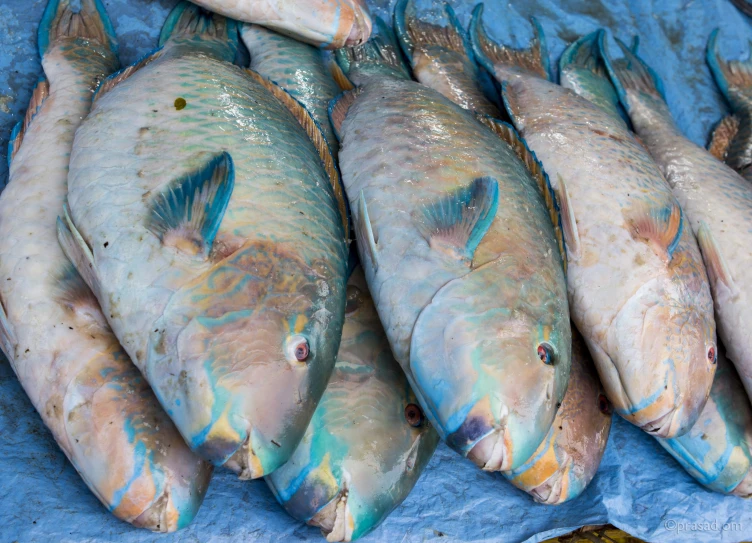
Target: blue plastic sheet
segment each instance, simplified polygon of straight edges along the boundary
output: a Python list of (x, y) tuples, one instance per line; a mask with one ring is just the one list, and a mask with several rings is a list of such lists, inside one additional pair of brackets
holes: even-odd
[[(752, 502), (711, 493), (693, 481), (653, 439), (617, 417), (599, 473), (585, 493), (574, 502), (556, 507), (538, 505), (498, 475), (483, 473), (442, 444), (410, 497), (365, 542), (467, 541), (536, 542), (588, 525), (611, 523), (643, 539), (656, 542), (738, 542), (752, 539)], [(199, 514), (192, 526), (176, 534), (159, 536), (133, 528), (111, 516), (91, 494), (58, 448), (23, 392), (6, 360), (0, 363), (0, 541), (142, 542), (321, 541), (320, 533), (289, 518), (277, 504), (263, 482), (240, 482), (232, 473), (218, 470)], [(602, 26), (624, 40), (639, 32), (642, 56), (663, 76), (670, 107), (681, 129), (698, 144), (706, 143), (711, 128), (726, 111), (703, 59), (706, 40), (712, 28), (721, 27), (721, 50), (729, 56), (740, 57), (752, 35), (751, 23), (727, 0), (512, 0), (488, 0), (484, 18), (492, 36), (523, 46), (532, 34), (526, 19), (535, 14), (548, 34), (551, 57), (556, 60), (567, 43)], [(12, 125), (22, 118), (34, 84), (41, 72), (35, 46), (36, 27), (47, 0), (0, 0), (0, 185), (7, 179), (5, 149)], [(176, 0), (104, 0), (120, 39), (123, 63), (131, 63), (155, 46), (158, 29)], [(442, 3), (423, 0), (416, 3), (427, 19), (439, 20), (443, 12)], [(467, 22), (474, 1), (454, 0), (460, 18)], [(388, 16), (388, 0), (374, 0), (372, 6), (379, 15)]]

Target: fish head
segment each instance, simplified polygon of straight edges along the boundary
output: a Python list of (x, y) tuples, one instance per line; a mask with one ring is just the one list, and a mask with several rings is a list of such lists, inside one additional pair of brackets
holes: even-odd
[(669, 276), (655, 278), (643, 285), (617, 313), (606, 333), (607, 350), (591, 343), (591, 351), (596, 359), (600, 359), (599, 369), (604, 386), (617, 412), (629, 421), (656, 437), (675, 437), (689, 430), (699, 415), (708, 397), (716, 368), (717, 350), (712, 302), (707, 288), (694, 291), (686, 286), (690, 283), (675, 281)]
[(516, 275), (517, 266), (500, 262), (479, 268), (443, 287), (421, 313), (414, 329), (411, 345), (410, 368), (417, 393), (430, 417), (449, 446), (487, 471), (504, 471), (517, 467), (530, 457), (547, 434), (566, 389), (571, 361), (571, 333), (563, 277), (551, 277), (545, 271), (522, 278)]

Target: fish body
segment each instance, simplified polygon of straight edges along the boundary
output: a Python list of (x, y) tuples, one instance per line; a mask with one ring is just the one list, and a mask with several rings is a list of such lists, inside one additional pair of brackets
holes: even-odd
[(341, 92), (325, 63), (322, 51), (312, 46), (257, 25), (245, 24), (241, 31), (242, 40), (248, 49), (251, 57), (251, 69), (281, 86), (303, 105), (318, 123), (326, 138), (327, 142), (336, 154), (338, 143), (330, 123), (328, 115), (328, 103)]
[(39, 44), (45, 76), (35, 89), (25, 123), (21, 123), (11, 139), (10, 181), (0, 197), (0, 344), (27, 394), (67, 457), (99, 500), (117, 517), (140, 527), (168, 533), (186, 525), (195, 517), (211, 478), (211, 465), (202, 461), (190, 451), (147, 384), (119, 344), (100, 309), (96, 299), (62, 251), (57, 241), (56, 222), (67, 193), (68, 162), (76, 128), (89, 111), (91, 95), (99, 80), (118, 68), (117, 46), (111, 25), (100, 0), (82, 0), (80, 12), (74, 12), (67, 0), (50, 0), (39, 31)]
[(61, 240), (94, 290), (116, 335), (151, 385), (192, 450), (215, 464), (225, 464), (244, 478), (262, 477), (286, 461), (302, 436), (331, 373), (340, 339), (345, 299), (346, 248), (343, 221), (344, 201), (334, 195), (331, 156), (326, 170), (321, 147), (315, 147), (292, 112), (314, 125), (301, 106), (265, 79), (231, 64), (237, 43), (234, 23), (184, 2), (177, 5), (164, 27), (161, 50), (101, 85), (91, 114), (77, 132), (69, 176), (70, 231), (61, 233)]
[(727, 165), (717, 160), (707, 151), (687, 139), (675, 124), (664, 98), (663, 87), (658, 76), (634, 53), (622, 45), (625, 59), (614, 61), (608, 60), (609, 73), (637, 133), (659, 165), (686, 214), (689, 225), (697, 237), (709, 276), (720, 338), (726, 349), (727, 356), (734, 364), (748, 394), (752, 394), (752, 339), (747, 332), (747, 323), (752, 323), (752, 269), (749, 265), (752, 255), (752, 185)]
[(394, 359), (366, 285), (362, 270), (357, 267), (348, 283), (348, 299), (342, 341), (332, 377), (302, 441), (289, 461), (265, 479), (278, 500), (293, 517), (321, 527), (329, 541), (353, 541), (374, 529), (408, 496), (438, 444), (438, 435), (423, 415), (401, 369)]
[(736, 372), (721, 349), (718, 358), (718, 367), (709, 399), (696, 423), (687, 434), (673, 439), (657, 439), (661, 446), (669, 452), (692, 477), (713, 491), (745, 497), (752, 495), (752, 456), (748, 447), (752, 441), (752, 409)]
[(573, 326), (572, 367), (567, 391), (549, 433), (531, 458), (520, 467), (504, 474), (514, 485), (531, 494), (538, 503), (557, 505), (576, 498), (585, 490), (597, 471), (606, 447), (612, 420), (612, 408), (603, 391), (590, 355), (582, 338)]
[(207, 9), (239, 21), (261, 25), (318, 47), (333, 49), (361, 44), (367, 40), (371, 31), (371, 19), (365, 0), (197, 0), (195, 3)]
[[(369, 287), (395, 356), (438, 434), (454, 449), (488, 471), (519, 467), (533, 452), (548, 431), (565, 390), (569, 372), (571, 340), (563, 269), (556, 234), (539, 187), (543, 177), (534, 178), (512, 148), (469, 113), (430, 88), (408, 80), (389, 30), (381, 23), (378, 36), (358, 50), (337, 52), (340, 65), (358, 87), (333, 104), (331, 116), (341, 139), (340, 163), (353, 217), (359, 250)], [(499, 126), (525, 152), (511, 127)]]
[(678, 202), (654, 161), (628, 130), (623, 118), (549, 81), (543, 31), (536, 23), (536, 35), (530, 50), (516, 50), (496, 44), (483, 31), (480, 5), (474, 12), (470, 34), (476, 54), (503, 86), (503, 99), (519, 131), (545, 167), (562, 208), (562, 221), (567, 243), (569, 298), (573, 321), (585, 338), (610, 402), (625, 419), (655, 435), (667, 437), (684, 434), (694, 423), (709, 393), (715, 368), (715, 327), (712, 302), (702, 258)]

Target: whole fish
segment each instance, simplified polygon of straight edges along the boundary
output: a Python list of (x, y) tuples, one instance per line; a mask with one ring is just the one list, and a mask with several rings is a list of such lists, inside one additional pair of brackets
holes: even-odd
[(365, 0), (195, 0), (196, 4), (233, 19), (265, 26), (304, 42), (327, 49), (334, 49), (362, 44), (368, 39), (371, 31), (371, 19)]
[[(502, 85), (503, 99), (515, 125), (545, 167), (562, 208), (562, 223), (567, 243), (569, 300), (574, 323), (585, 338), (608, 397), (620, 415), (651, 434), (669, 438), (685, 433), (692, 426), (709, 394), (716, 365), (715, 325), (708, 281), (697, 244), (685, 222), (683, 212), (656, 164), (627, 128), (622, 117), (599, 106), (550, 81), (543, 30), (534, 21), (535, 37), (529, 49), (517, 50), (494, 43), (482, 27), (482, 3), (473, 12), (470, 34), (477, 57)], [(581, 48), (571, 61), (585, 64), (592, 48)]]
[(530, 494), (537, 502), (552, 505), (557, 505), (576, 498), (585, 490), (597, 471), (606, 447), (612, 420), (612, 408), (599, 381), (589, 353), (580, 334), (572, 327), (573, 342), (572, 347), (572, 366), (568, 388), (549, 433), (530, 459), (517, 469), (504, 474), (514, 485)]
[(328, 541), (354, 541), (377, 527), (409, 494), (432, 455), (438, 443), (438, 435), (423, 415), (401, 369), (394, 359), (368, 290), (362, 270), (358, 266), (348, 282), (346, 314), (342, 340), (332, 377), (302, 441), (288, 462), (265, 479), (278, 500), (293, 517), (321, 528)]
[(711, 144), (711, 151), (717, 159), (722, 160), (748, 180), (752, 180), (752, 59), (727, 61), (722, 58), (718, 49), (718, 28), (711, 33), (708, 43), (706, 60), (717, 84), (732, 111), (732, 115), (723, 119), (714, 132)]
[(752, 394), (752, 337), (746, 332), (752, 321), (752, 243), (752, 185), (727, 165), (715, 159), (709, 152), (689, 141), (675, 124), (664, 98), (663, 86), (657, 74), (630, 50), (618, 41), (625, 54), (624, 59), (612, 63), (604, 50), (603, 54), (612, 80), (636, 131), (660, 167), (687, 216), (689, 225), (697, 237), (707, 270), (713, 295), (720, 339), (726, 348), (727, 357), (735, 364), (748, 395)]
[(699, 482), (714, 491), (746, 497), (752, 496), (752, 455), (748, 447), (752, 442), (752, 408), (733, 366), (727, 361), (723, 349), (719, 345), (718, 367), (709, 399), (696, 423), (686, 435), (671, 439), (658, 439), (659, 443), (676, 459), (687, 472)]
[[(261, 477), (286, 461), (303, 435), (332, 370), (341, 335), (346, 283), (345, 205), (332, 158), (310, 115), (288, 94), (259, 75), (232, 65), (238, 41), (236, 23), (181, 1), (169, 17), (162, 34), (160, 50), (101, 85), (91, 113), (76, 133), (69, 177), (70, 214), (60, 232), (61, 243), (95, 293), (117, 337), (147, 379), (190, 447), (205, 459), (230, 467), (243, 478)], [(316, 146), (299, 123), (307, 126)]]
[(394, 13), (394, 22), (396, 34), (402, 49), (411, 64), (413, 74), (418, 81), (436, 90), (465, 109), (489, 115), (495, 118), (501, 118), (501, 114), (497, 106), (484, 95), (481, 82), (482, 74), (475, 61), (467, 34), (461, 25), (450, 5), (445, 3), (445, 9), (449, 23), (446, 27), (428, 23), (418, 19), (413, 0), (399, 0), (395, 6)]
[(257, 25), (245, 24), (241, 30), (241, 37), (251, 56), (251, 69), (268, 79), (275, 82), (287, 91), (304, 106), (318, 123), (335, 155), (338, 149), (338, 144), (328, 117), (328, 103), (341, 92), (325, 63), (322, 51), (311, 46)]
[(95, 297), (67, 259), (57, 241), (56, 222), (67, 193), (68, 161), (76, 129), (90, 108), (91, 94), (99, 81), (118, 67), (116, 37), (100, 0), (81, 0), (79, 13), (74, 11), (69, 0), (51, 0), (46, 7), (39, 31), (39, 49), (45, 76), (35, 88), (25, 120), (14, 129), (10, 144), (10, 178), (0, 200), (0, 345), (28, 396), (65, 454), (95, 495), (115, 516), (136, 526), (162, 532), (174, 531), (190, 523), (200, 506), (211, 478), (211, 465), (192, 454), (137, 369), (126, 356), (106, 322)]
[(361, 259), (370, 290), (393, 351), (432, 424), (451, 447), (487, 471), (515, 469), (530, 457), (548, 432), (566, 388), (570, 366), (571, 340), (560, 239), (555, 207), (542, 170), (511, 127), (486, 119), (488, 126), (434, 90), (409, 80), (390, 29), (378, 22), (379, 34), (362, 47), (337, 52), (340, 67), (358, 88), (347, 93), (331, 106), (332, 121), (341, 138), (340, 163), (350, 204)]

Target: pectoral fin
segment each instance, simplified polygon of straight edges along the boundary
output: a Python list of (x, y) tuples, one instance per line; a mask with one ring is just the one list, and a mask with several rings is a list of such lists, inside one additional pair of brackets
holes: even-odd
[(0, 297), (0, 346), (9, 361), (14, 361), (15, 347), (17, 344), (17, 340), (15, 332), (6, 315), (2, 299)]
[(656, 207), (649, 204), (639, 205), (626, 216), (633, 238), (645, 240), (652, 246), (656, 253), (668, 263), (672, 258), (675, 250), (679, 243), (684, 226), (683, 213), (678, 203), (674, 202), (664, 207)]
[(737, 290), (726, 261), (721, 252), (712, 234), (708, 225), (702, 220), (700, 226), (697, 232), (697, 238), (710, 280), (715, 290), (719, 282), (724, 284), (732, 294), (736, 294)]
[(485, 235), (494, 219), (498, 208), (499, 198), (498, 182), (493, 177), (482, 177), (476, 179), (468, 186), (460, 189), (424, 207), (418, 221), (419, 228), (432, 249), (436, 249), (471, 261), (476, 249)]
[(359, 243), (364, 249), (371, 261), (374, 271), (377, 271), (379, 266), (378, 257), (378, 247), (371, 224), (363, 191), (361, 191), (358, 202), (358, 217), (355, 226), (357, 239)]
[(100, 298), (100, 286), (96, 271), (96, 266), (92, 251), (75, 226), (70, 216), (70, 211), (66, 202), (63, 209), (63, 217), (57, 219), (57, 234), (60, 245), (65, 254), (97, 298)]
[(566, 245), (566, 250), (569, 256), (576, 259), (581, 255), (581, 248), (579, 235), (573, 208), (571, 204), (566, 184), (563, 178), (559, 174), (557, 184), (556, 193), (559, 206), (561, 223)]
[(214, 157), (203, 166), (176, 181), (151, 202), (151, 211), (145, 227), (162, 240), (163, 245), (173, 247), (187, 254), (208, 256), (233, 192), (235, 172), (233, 162), (229, 154), (225, 152)]

